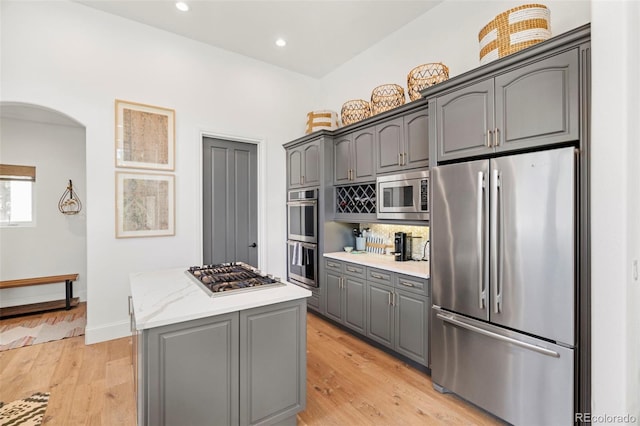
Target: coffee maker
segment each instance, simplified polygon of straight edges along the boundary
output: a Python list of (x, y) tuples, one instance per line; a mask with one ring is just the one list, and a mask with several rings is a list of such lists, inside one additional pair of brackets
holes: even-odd
[(400, 232), (396, 232), (394, 239), (394, 249), (395, 261), (407, 261), (411, 260), (412, 256), (411, 251), (412, 242), (412, 238), (411, 233)]

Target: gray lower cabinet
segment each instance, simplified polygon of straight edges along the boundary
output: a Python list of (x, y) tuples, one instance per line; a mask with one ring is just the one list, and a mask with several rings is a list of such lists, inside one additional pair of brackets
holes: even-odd
[(326, 316), (337, 322), (338, 322), (361, 333), (365, 332), (365, 312), (366, 305), (365, 288), (364, 267), (338, 261), (330, 260), (325, 260), (325, 269)]
[(575, 48), (531, 63), (488, 79), (480, 81), (429, 100), (429, 110), (435, 112), (436, 141), (437, 161), (444, 161), (499, 152), (579, 140), (580, 101), (579, 96), (579, 50)]
[(329, 318), (353, 329), (373, 340), (425, 366), (429, 366), (429, 313), (431, 308), (430, 297), (429, 280), (388, 271), (330, 259), (325, 259), (325, 289), (327, 297), (327, 309), (325, 315)]
[(232, 425), (271, 425), (295, 417), (296, 413), (304, 409), (306, 396), (306, 302), (302, 300), (276, 304), (263, 307), (144, 330), (140, 334), (141, 339), (136, 357), (138, 365), (138, 425), (207, 425), (211, 424)]

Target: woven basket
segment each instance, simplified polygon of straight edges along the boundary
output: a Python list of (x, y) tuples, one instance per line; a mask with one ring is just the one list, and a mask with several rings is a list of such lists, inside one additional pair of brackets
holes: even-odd
[(338, 117), (336, 112), (328, 110), (322, 110), (318, 111), (307, 112), (307, 120), (305, 133), (308, 134), (318, 130), (333, 130), (339, 127)]
[(407, 87), (410, 100), (413, 101), (421, 98), (420, 91), (426, 88), (449, 79), (449, 70), (447, 66), (442, 63), (427, 63), (414, 68), (408, 73), (407, 80)]
[(478, 37), (480, 45), (480, 63), (484, 64), (499, 58), (506, 56), (550, 38), (551, 34), (550, 23), (550, 10), (543, 4), (525, 4), (502, 13), (498, 15), (480, 31)]
[(358, 122), (371, 116), (371, 110), (369, 102), (361, 99), (356, 99), (347, 101), (342, 105), (341, 114), (342, 123), (344, 126)]
[(392, 109), (402, 105), (405, 103), (405, 98), (404, 89), (400, 86), (396, 84), (386, 84), (374, 88), (371, 95), (371, 108), (372, 116)]

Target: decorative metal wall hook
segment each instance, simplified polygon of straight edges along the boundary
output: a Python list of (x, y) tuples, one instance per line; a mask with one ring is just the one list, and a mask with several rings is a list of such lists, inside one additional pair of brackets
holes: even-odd
[(58, 206), (60, 212), (67, 215), (72, 215), (76, 214), (80, 212), (82, 208), (82, 204), (77, 194), (73, 189), (72, 181), (70, 179), (66, 190), (63, 194), (59, 201)]

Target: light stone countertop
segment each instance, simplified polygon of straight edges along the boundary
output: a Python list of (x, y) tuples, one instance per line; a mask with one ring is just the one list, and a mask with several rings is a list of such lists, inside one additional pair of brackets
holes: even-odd
[(216, 297), (211, 297), (192, 279), (185, 272), (189, 267), (178, 269), (172, 269), (130, 274), (130, 285), (137, 330), (141, 330), (207, 317), (283, 302), (310, 297), (312, 293), (308, 290), (285, 281), (283, 286), (272, 287)]
[(322, 255), (327, 258), (354, 263), (362, 265), (413, 276), (415, 277), (429, 279), (430, 277), (430, 265), (429, 261), (409, 261), (401, 262), (395, 261), (393, 255), (386, 255), (370, 253), (361, 253), (355, 254), (344, 252), (332, 252)]

